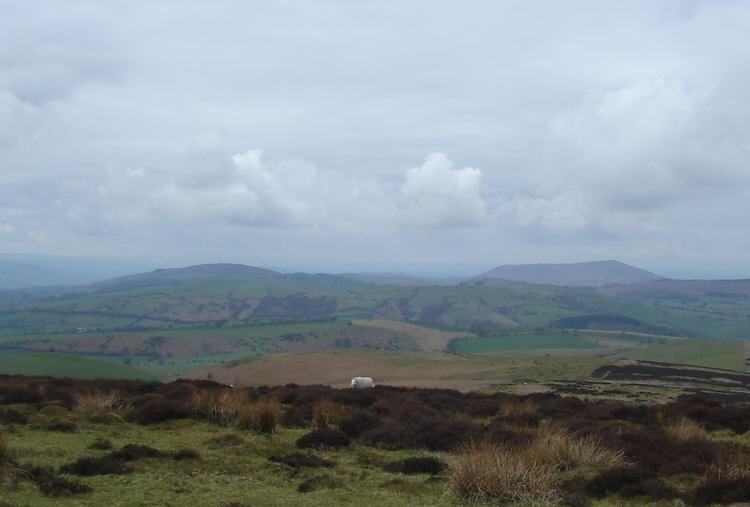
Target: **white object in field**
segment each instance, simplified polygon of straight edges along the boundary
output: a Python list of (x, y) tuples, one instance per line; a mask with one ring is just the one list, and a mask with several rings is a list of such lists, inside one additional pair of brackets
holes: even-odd
[(375, 386), (373, 379), (370, 377), (353, 377), (351, 380), (351, 388), (371, 388)]

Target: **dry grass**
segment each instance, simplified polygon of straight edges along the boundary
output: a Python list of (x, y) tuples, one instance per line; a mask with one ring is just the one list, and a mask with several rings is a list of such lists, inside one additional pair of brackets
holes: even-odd
[(686, 417), (682, 417), (678, 419), (667, 423), (664, 427), (666, 433), (673, 438), (680, 440), (688, 440), (698, 438), (707, 438), (707, 431), (698, 423)]
[(450, 470), (450, 487), (453, 494), (458, 497), (473, 502), (491, 502), (556, 503), (559, 495), (558, 489), (560, 480), (556, 471), (551, 467), (540, 461), (539, 457), (525, 449), (511, 449), (490, 441), (471, 441), (463, 445), (459, 450)]
[(243, 429), (249, 429), (263, 433), (273, 433), (279, 420), (281, 406), (277, 399), (271, 398), (265, 398), (243, 406), (238, 411), (235, 423), (238, 428)]
[(608, 448), (602, 445), (600, 441), (594, 437), (574, 438), (567, 429), (558, 427), (554, 425), (544, 425), (539, 431), (537, 438), (529, 447), (527, 452), (536, 455), (537, 459), (560, 471), (583, 467), (590, 468), (611, 468), (625, 465), (626, 461), (623, 451)]
[(210, 391), (206, 389), (200, 389), (193, 394), (190, 399), (190, 405), (193, 412), (205, 418), (210, 421), (224, 424), (228, 424), (236, 418), (239, 410), (248, 400), (248, 395), (246, 390), (242, 389), (224, 389), (220, 391)]
[(89, 391), (75, 393), (73, 396), (77, 408), (84, 410), (107, 410), (125, 408), (127, 404), (123, 401), (119, 393), (115, 392)]
[(325, 427), (333, 425), (337, 425), (349, 415), (346, 407), (340, 404), (326, 400), (322, 400), (313, 407), (312, 416), (312, 426), (318, 428)]
[(738, 448), (736, 448), (724, 455), (720, 456), (716, 463), (711, 464), (706, 474), (705, 480), (734, 480), (750, 478), (750, 456), (744, 451)]
[(498, 415), (504, 417), (520, 416), (523, 415), (534, 414), (538, 411), (538, 406), (530, 400), (519, 401), (518, 399), (514, 398), (500, 403), (498, 410)]

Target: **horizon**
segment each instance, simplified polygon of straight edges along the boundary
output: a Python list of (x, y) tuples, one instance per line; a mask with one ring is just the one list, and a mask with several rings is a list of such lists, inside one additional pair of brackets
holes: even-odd
[(441, 1), (354, 3), (339, 0), (270, 4), (223, 1), (207, 4), (131, 2), (128, 8), (85, 0), (70, 6), (42, 0), (31, 4), (8, 3), (0, 28), (0, 253), (123, 259), (123, 266), (187, 266), (219, 260), (303, 272), (399, 272), (443, 277), (482, 272), (503, 264), (568, 263), (611, 258), (669, 278), (735, 279), (747, 277), (750, 132), (743, 128), (750, 113), (743, 84), (750, 75), (750, 20), (744, 3), (711, 1), (607, 4), (590, 0), (576, 6), (506, 2), (463, 5)]
[[(56, 275), (65, 276), (67, 281), (59, 284), (63, 286), (93, 283), (115, 278), (148, 273), (164, 269), (180, 269), (199, 266), (225, 264), (260, 268), (284, 274), (304, 273), (311, 274), (394, 276), (421, 279), (434, 282), (455, 283), (473, 278), (490, 271), (501, 267), (568, 265), (614, 262), (645, 271), (665, 279), (678, 280), (750, 280), (750, 276), (724, 277), (696, 276), (673, 276), (615, 259), (602, 259), (568, 262), (503, 263), (490, 266), (479, 265), (477, 269), (449, 270), (400, 269), (396, 266), (392, 269), (373, 270), (309, 269), (302, 267), (291, 267), (267, 265), (227, 260), (219, 260), (211, 262), (181, 263), (172, 264), (143, 259), (128, 259), (112, 257), (97, 257), (55, 256), (40, 254), (14, 254), (0, 253), (0, 263), (5, 260), (28, 267), (57, 270)], [(23, 287), (31, 287), (45, 285), (32, 283)]]

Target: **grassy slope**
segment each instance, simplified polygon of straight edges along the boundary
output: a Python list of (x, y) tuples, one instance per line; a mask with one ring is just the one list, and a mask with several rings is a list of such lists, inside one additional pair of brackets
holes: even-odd
[[(429, 475), (404, 476), (385, 472), (380, 468), (359, 463), (360, 459), (396, 460), (425, 454), (418, 451), (381, 451), (357, 446), (347, 449), (315, 453), (338, 463), (334, 469), (293, 469), (267, 460), (270, 455), (283, 455), (300, 451), (293, 443), (310, 429), (282, 429), (272, 438), (193, 420), (172, 421), (145, 427), (127, 423), (99, 424), (91, 422), (85, 415), (74, 411), (64, 416), (78, 424), (78, 433), (49, 432), (41, 429), (43, 414), (35, 415), (31, 425), (19, 427), (8, 438), (8, 449), (20, 462), (57, 467), (83, 456), (98, 456), (106, 453), (87, 448), (98, 437), (109, 439), (117, 449), (128, 443), (148, 445), (167, 452), (190, 447), (200, 452), (201, 460), (142, 459), (132, 462), (134, 473), (122, 476), (112, 475), (73, 478), (94, 488), (92, 493), (70, 497), (49, 498), (43, 495), (29, 481), (22, 481), (16, 489), (2, 490), (2, 500), (13, 505), (51, 506), (56, 505), (185, 505), (218, 506), (233, 502), (249, 505), (355, 505), (365, 498), (372, 507), (400, 505), (455, 505), (444, 493), (446, 489), (444, 482), (425, 482)], [(320, 473), (329, 474), (341, 485), (334, 489), (325, 488), (305, 494), (297, 492), (297, 485)], [(219, 447), (208, 442), (215, 436), (233, 434), (245, 440), (244, 444), (233, 447)]]
[(722, 340), (689, 339), (691, 340), (676, 340), (665, 344), (657, 345), (641, 350), (635, 350), (627, 352), (623, 356), (628, 358), (664, 362), (731, 369), (745, 371), (743, 343), (738, 341)]
[(351, 377), (361, 375), (371, 376), (379, 383), (391, 385), (450, 388), (465, 390), (478, 389), (522, 379), (537, 378), (542, 380), (564, 378), (574, 379), (586, 377), (593, 370), (609, 360), (594, 358), (511, 358), (491, 356), (430, 352), (378, 351), (352, 351), (326, 351), (307, 354), (276, 354), (222, 364), (192, 372), (184, 376), (191, 378), (210, 378), (222, 382), (246, 385), (282, 385), (287, 383), (310, 384), (328, 384), (341, 387), (348, 385)]
[[(184, 284), (133, 289), (110, 293), (67, 297), (13, 308), (11, 313), (0, 313), (0, 336), (34, 333), (68, 332), (75, 327), (109, 330), (131, 326), (160, 328), (168, 327), (169, 321), (204, 319), (211, 320), (230, 318), (241, 307), (270, 295), (282, 298), (301, 294), (313, 297), (328, 296), (337, 299), (331, 316), (344, 319), (371, 318), (389, 301), (405, 312), (407, 320), (434, 322), (467, 328), (476, 323), (489, 323), (501, 327), (541, 327), (556, 319), (587, 314), (620, 314), (643, 321), (680, 328), (699, 336), (736, 339), (744, 338), (750, 325), (750, 298), (705, 297), (698, 301), (658, 300), (629, 301), (590, 291), (521, 283), (418, 287), (376, 286), (358, 283), (328, 283), (318, 280), (270, 279), (244, 279), (228, 278), (190, 282)], [(274, 316), (254, 315), (253, 319)]]
[(163, 377), (159, 374), (106, 361), (88, 358), (77, 355), (57, 353), (0, 350), (0, 372), (7, 374), (40, 375), (49, 375), (89, 379), (94, 378), (128, 378), (152, 380), (158, 380)]
[(538, 349), (586, 349), (601, 348), (601, 346), (581, 336), (562, 331), (552, 331), (543, 333), (537, 333), (469, 338), (454, 341), (453, 351), (457, 352), (477, 354), (513, 350)]

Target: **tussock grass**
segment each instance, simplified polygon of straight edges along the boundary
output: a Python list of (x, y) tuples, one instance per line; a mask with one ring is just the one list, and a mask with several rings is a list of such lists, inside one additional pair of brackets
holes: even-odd
[(312, 423), (313, 427), (320, 428), (339, 424), (348, 416), (348, 411), (346, 407), (340, 404), (326, 400), (322, 400), (313, 407), (312, 414)]
[(557, 503), (559, 496), (560, 478), (555, 470), (543, 462), (538, 454), (526, 450), (512, 449), (487, 440), (476, 441), (472, 440), (461, 446), (450, 469), (450, 487), (453, 494), (458, 497), (473, 502), (482, 502)]
[(252, 403), (244, 405), (238, 410), (235, 422), (236, 426), (241, 429), (248, 429), (263, 433), (273, 433), (279, 420), (281, 408), (280, 403), (274, 398), (262, 398)]
[(553, 425), (545, 425), (540, 429), (537, 438), (525, 452), (535, 455), (537, 459), (560, 471), (569, 470), (582, 467), (603, 469), (624, 466), (626, 462), (624, 452), (618, 449), (612, 449), (603, 445), (599, 439), (591, 436), (580, 438), (574, 438), (567, 429)]
[(697, 438), (701, 438), (705, 439), (708, 436), (706, 430), (698, 423), (686, 417), (681, 417), (664, 425), (665, 432), (671, 437), (677, 440), (688, 440)]
[(190, 398), (190, 407), (194, 413), (212, 422), (216, 422), (222, 424), (229, 424), (236, 418), (240, 408), (248, 402), (248, 394), (246, 390), (242, 389), (224, 389), (217, 392), (206, 389), (198, 389)]
[(709, 466), (704, 478), (707, 481), (714, 480), (718, 481), (727, 480), (733, 481), (745, 479), (750, 479), (750, 456), (747, 451), (740, 448), (733, 448), (720, 456), (717, 461)]
[(96, 410), (107, 410), (127, 408), (128, 404), (122, 399), (119, 393), (115, 392), (91, 391), (76, 392), (73, 396), (73, 400), (78, 409), (87, 411)]
[(516, 398), (512, 398), (501, 402), (498, 408), (498, 415), (502, 417), (512, 417), (532, 414), (536, 414), (539, 407), (532, 401), (527, 399), (522, 401)]

